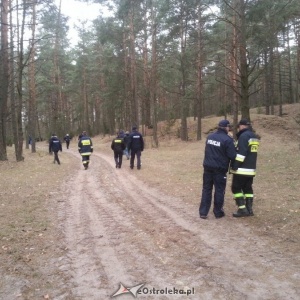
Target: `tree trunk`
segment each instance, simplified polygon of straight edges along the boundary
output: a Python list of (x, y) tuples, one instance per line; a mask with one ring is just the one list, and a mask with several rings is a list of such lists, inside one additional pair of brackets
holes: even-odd
[(241, 104), (240, 102), (241, 112), (242, 118), (250, 119), (249, 95), (249, 84), (247, 59), (247, 55), (246, 48), (247, 50), (246, 39), (246, 34), (245, 5), (244, 0), (240, 0), (240, 19), (239, 36), (238, 43), (239, 47), (240, 67), (241, 94)]
[(202, 32), (203, 28), (202, 23), (202, 8), (200, 3), (198, 6), (198, 28), (197, 55), (197, 88), (196, 105), (197, 127), (197, 140), (201, 140), (202, 138), (202, 128), (201, 123), (202, 119), (203, 97), (203, 93), (202, 89), (203, 85), (202, 80), (202, 70), (203, 66), (202, 65), (203, 49)]
[(35, 39), (36, 9), (36, 5), (37, 4), (33, 3), (32, 12), (32, 35), (29, 52), (30, 52), (29, 65), (29, 91), (28, 114), (28, 134), (31, 140), (31, 149), (32, 153), (36, 153), (36, 130), (37, 118), (36, 113), (37, 115), (36, 102), (36, 93), (35, 70)]
[(180, 62), (181, 80), (179, 90), (180, 98), (180, 102), (181, 126), (181, 130), (180, 134), (182, 142), (183, 141), (188, 141), (188, 135), (187, 120), (189, 109), (188, 105), (189, 105), (188, 101), (186, 98), (186, 80), (187, 72), (186, 67), (187, 69), (186, 60), (186, 33), (185, 31), (186, 29), (184, 25), (185, 21), (184, 18), (183, 13), (181, 10), (180, 25), (180, 47), (181, 45), (180, 51), (181, 49), (180, 58)]
[[(23, 137), (22, 116), (23, 94), (23, 82), (24, 60), (24, 41), (25, 27), (26, 5), (26, 1), (24, 0), (23, 3), (23, 7), (21, 28), (20, 32), (18, 29), (18, 38), (19, 44), (18, 42), (19, 47), (18, 52), (18, 58), (17, 81), (17, 97), (18, 95), (16, 110), (16, 117), (17, 137), (15, 137), (16, 142), (15, 149), (16, 161), (24, 161), (23, 152)], [(17, 27), (19, 29), (19, 23)]]
[(134, 125), (139, 126), (139, 103), (136, 88), (137, 90), (136, 68), (135, 47), (135, 43), (134, 22), (134, 12), (135, 2), (136, 1), (132, 0), (130, 2), (129, 23), (129, 27), (130, 33), (129, 31), (130, 47), (130, 85), (131, 91), (130, 89), (132, 108), (132, 118), (131, 120)]
[(7, 111), (8, 89), (9, 80), (8, 78), (9, 74), (9, 70), (8, 65), (9, 67), (8, 46), (8, 0), (1, 0), (1, 37), (0, 60), (0, 160), (2, 161), (7, 160), (6, 143), (6, 123)]
[(151, 53), (152, 51), (151, 59), (152, 57), (151, 64), (151, 77), (150, 96), (153, 109), (153, 116), (152, 120), (153, 130), (153, 138), (154, 146), (157, 147), (159, 146), (158, 136), (157, 119), (158, 108), (156, 107), (158, 106), (157, 99), (157, 48), (157, 31), (156, 10), (154, 5), (154, 1), (151, 1), (151, 23), (152, 29), (151, 27), (152, 41), (152, 46)]

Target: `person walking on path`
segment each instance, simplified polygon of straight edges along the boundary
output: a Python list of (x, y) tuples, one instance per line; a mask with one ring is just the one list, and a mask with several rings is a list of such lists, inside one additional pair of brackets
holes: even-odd
[(128, 161), (130, 158), (130, 153), (128, 149), (129, 139), (130, 139), (129, 136), (130, 135), (129, 131), (126, 131), (125, 134), (124, 138), (125, 148), (124, 153)]
[(123, 152), (125, 149), (125, 145), (123, 135), (125, 135), (120, 132), (119, 132), (116, 138), (113, 139), (111, 144), (111, 148), (114, 152), (114, 158), (116, 166), (116, 168), (121, 168), (122, 164)]
[(257, 156), (259, 145), (259, 140), (257, 135), (253, 132), (250, 120), (245, 119), (241, 119), (238, 124), (237, 143), (236, 148), (237, 154), (236, 159), (232, 162), (232, 166), (230, 171), (233, 175), (232, 184), (231, 189), (235, 199), (238, 209), (236, 213), (233, 213), (233, 217), (254, 216), (253, 209), (253, 179), (256, 174), (256, 170)]
[(58, 164), (59, 165), (60, 165), (60, 161), (58, 156), (58, 152), (61, 151), (62, 151), (62, 145), (60, 141), (56, 135), (56, 134), (53, 133), (49, 141), (49, 154), (54, 153), (54, 159), (53, 163), (57, 162)]
[(90, 155), (92, 154), (93, 150), (93, 144), (91, 139), (87, 134), (85, 130), (84, 132), (83, 130), (82, 135), (78, 143), (78, 150), (82, 157), (82, 162), (85, 170), (87, 170), (89, 165), (90, 159)]
[(212, 192), (214, 186), (214, 201), (213, 212), (216, 218), (221, 218), (225, 216), (223, 208), (228, 168), (229, 170), (230, 161), (234, 160), (236, 156), (236, 152), (233, 139), (228, 134), (231, 128), (230, 122), (227, 120), (221, 120), (218, 124), (218, 130), (208, 135), (206, 142), (204, 159), (203, 164), (204, 171), (203, 174), (203, 180), (202, 195), (199, 210), (200, 218), (206, 219), (210, 209), (212, 200)]
[(69, 149), (69, 146), (71, 138), (69, 134), (67, 133), (64, 138), (64, 141), (65, 139), (67, 149)]
[(128, 151), (131, 151), (130, 164), (130, 168), (133, 169), (134, 167), (135, 156), (136, 158), (137, 156), (137, 169), (141, 169), (141, 152), (143, 152), (144, 148), (144, 142), (142, 134), (139, 132), (138, 131), (136, 126), (132, 126), (132, 131), (129, 136), (128, 149)]

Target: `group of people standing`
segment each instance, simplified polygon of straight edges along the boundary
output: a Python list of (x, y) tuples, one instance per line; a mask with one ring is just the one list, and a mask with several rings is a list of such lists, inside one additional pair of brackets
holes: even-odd
[(221, 218), (225, 216), (223, 208), (227, 176), (228, 171), (233, 174), (231, 190), (234, 196), (235, 201), (238, 208), (237, 212), (233, 213), (233, 217), (237, 217), (253, 216), (253, 179), (256, 174), (256, 169), (257, 155), (259, 144), (259, 139), (252, 129), (251, 122), (246, 119), (241, 119), (238, 124), (237, 142), (228, 134), (231, 130), (232, 126), (228, 120), (220, 120), (217, 131), (209, 134), (206, 140), (205, 152), (203, 164), (204, 171), (203, 174), (203, 180), (202, 195), (199, 210), (200, 218), (206, 219), (212, 203), (212, 192), (214, 186), (214, 191), (213, 212), (216, 218)]
[(144, 149), (144, 140), (142, 134), (138, 131), (136, 126), (133, 126), (130, 134), (129, 131), (124, 132), (122, 129), (117, 133), (117, 137), (112, 140), (111, 147), (114, 153), (114, 157), (116, 168), (121, 168), (122, 164), (123, 157), (124, 153), (129, 160), (130, 158), (130, 169), (134, 169), (135, 162), (135, 158), (137, 159), (136, 164), (139, 171), (141, 168), (141, 154)]

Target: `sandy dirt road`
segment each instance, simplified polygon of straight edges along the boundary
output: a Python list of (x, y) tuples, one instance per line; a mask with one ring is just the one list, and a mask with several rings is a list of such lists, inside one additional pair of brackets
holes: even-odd
[[(91, 158), (91, 164), (88, 170), (84, 170), (80, 163), (79, 154), (71, 150), (69, 154), (78, 157), (78, 171), (65, 185), (65, 200), (60, 202), (59, 217), (67, 248), (67, 255), (62, 260), (61, 269), (68, 273), (72, 299), (110, 299), (113, 294), (117, 292), (121, 283), (128, 288), (144, 284), (136, 298), (145, 299), (237, 299), (299, 299), (300, 291), (300, 271), (299, 260), (269, 245), (268, 241), (256, 236), (249, 227), (242, 227), (239, 221), (229, 216), (221, 219), (199, 219), (198, 208), (186, 203), (181, 199), (168, 196), (163, 191), (150, 188), (135, 177), (136, 172), (146, 172), (146, 166), (141, 170), (130, 170), (128, 161), (124, 161), (122, 169), (115, 169), (112, 157), (99, 153), (94, 153)], [(115, 299), (133, 299), (131, 292), (118, 295)], [(166, 295), (166, 289), (173, 293)]]

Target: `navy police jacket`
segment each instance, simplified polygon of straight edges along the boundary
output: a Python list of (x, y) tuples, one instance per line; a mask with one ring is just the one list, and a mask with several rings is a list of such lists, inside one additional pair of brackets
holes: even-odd
[(216, 132), (209, 134), (206, 140), (205, 153), (203, 164), (204, 168), (208, 169), (227, 173), (229, 167), (230, 161), (234, 160), (236, 156), (236, 151), (233, 139), (227, 134), (226, 130), (219, 128)]
[(57, 136), (52, 136), (49, 142), (49, 152), (55, 152), (62, 151), (62, 146), (60, 141)]
[(128, 149), (128, 150), (139, 151), (143, 151), (144, 149), (144, 142), (142, 134), (140, 133), (136, 130), (135, 130), (131, 132), (129, 136)]

